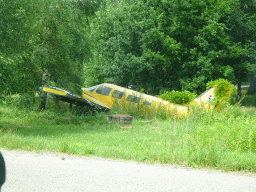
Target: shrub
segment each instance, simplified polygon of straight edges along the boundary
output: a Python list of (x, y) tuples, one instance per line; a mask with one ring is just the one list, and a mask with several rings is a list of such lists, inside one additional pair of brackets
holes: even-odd
[(214, 98), (212, 101), (214, 105), (215, 105), (217, 109), (221, 109), (225, 107), (230, 104), (234, 104), (236, 100), (236, 89), (233, 84), (231, 84), (228, 80), (224, 79), (216, 79), (218, 80), (208, 82), (207, 85), (208, 89), (209, 87), (213, 87), (215, 88), (214, 93)]
[(36, 99), (33, 93), (25, 93), (23, 94), (18, 97), (17, 96), (16, 102), (16, 106), (21, 109), (33, 109), (34, 106), (36, 102)]
[(158, 96), (160, 98), (168, 101), (172, 103), (181, 104), (186, 104), (193, 100), (196, 96), (197, 95), (188, 91), (181, 91), (183, 92), (175, 91), (170, 91), (172, 92), (167, 92)]

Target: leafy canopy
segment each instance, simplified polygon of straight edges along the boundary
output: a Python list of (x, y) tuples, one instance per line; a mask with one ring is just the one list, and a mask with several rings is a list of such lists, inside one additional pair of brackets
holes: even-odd
[[(90, 75), (87, 78), (88, 84), (97, 84), (103, 82), (117, 83), (122, 86), (132, 84), (136, 86), (138, 90), (142, 88), (153, 94), (157, 94), (162, 90), (188, 90), (199, 93), (205, 90), (207, 82), (214, 79), (225, 78), (235, 83), (239, 80), (246, 78), (248, 71), (248, 67), (253, 63), (249, 59), (251, 51), (248, 45), (253, 39), (255, 25), (252, 23), (250, 28), (245, 28), (248, 41), (241, 40), (237, 39), (232, 31), (239, 21), (234, 18), (234, 10), (238, 9), (242, 2), (238, 0), (222, 0), (218, 1), (210, 0), (201, 1), (201, 0), (144, 1), (140, 0), (130, 1), (122, 1), (109, 2), (104, 10), (96, 13), (97, 17), (92, 20), (91, 25), (91, 38), (94, 43), (93, 56), (86, 69)], [(240, 15), (243, 22), (250, 17), (242, 11)]]

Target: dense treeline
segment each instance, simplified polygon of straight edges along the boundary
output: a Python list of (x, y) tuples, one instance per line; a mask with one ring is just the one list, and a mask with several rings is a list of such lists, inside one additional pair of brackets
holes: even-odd
[(20, 93), (37, 90), (40, 85), (49, 83), (75, 90), (79, 90), (79, 87), (82, 83), (82, 79), (81, 70), (89, 52), (88, 41), (86, 37), (86, 17), (80, 10), (77, 4), (67, 1), (67, 2), (59, 0), (51, 1), (47, 0), (37, 1), (24, 0), (10, 1), (0, 1), (0, 15), (1, 21), (0, 27), (1, 41), (0, 45), (1, 67), (1, 92), (4, 91), (14, 93)]
[(122, 0), (97, 0), (93, 1), (85, 0), (56, 0), (52, 1), (48, 0), (33, 1), (29, 0), (18, 0), (14, 1), (0, 0), (0, 93), (17, 93), (36, 92), (41, 84), (57, 86), (79, 93), (80, 87), (84, 85), (88, 86), (105, 82), (115, 83), (122, 86), (133, 84), (136, 89), (145, 89), (148, 93), (155, 94), (167, 90), (187, 90), (197, 92), (204, 90), (208, 81), (220, 78), (225, 78), (239, 84), (247, 78), (248, 74), (253, 73), (255, 61), (255, 45), (256, 27), (255, 22), (256, 4), (255, 0), (146, 0), (136, 0), (132, 1)]
[(204, 90), (208, 81), (220, 78), (224, 78), (228, 79), (234, 83), (239, 83), (246, 79), (255, 62), (252, 58), (255, 58), (255, 14), (256, 12), (255, 1), (245, 0), (207, 0), (203, 1), (199, 0), (174, 0), (170, 1), (164, 0), (154, 0), (148, 1), (137, 0), (133, 1), (118, 1), (107, 6), (106, 10), (97, 12), (97, 16), (91, 23), (91, 36), (94, 41), (93, 57), (88, 68), (94, 78), (89, 78), (97, 83), (105, 81), (114, 82), (123, 86), (130, 84), (137, 85), (138, 89), (142, 88), (147, 90), (151, 93), (157, 93), (161, 90), (187, 90), (197, 92)]
[[(26, 0), (16, 0), (14, 1), (0, 0), (0, 35), (1, 39), (0, 46), (0, 92), (13, 93), (24, 93), (28, 92), (32, 93), (38, 91), (38, 87), (44, 85), (54, 85), (65, 88), (74, 92), (80, 92), (84, 79), (82, 70), (85, 62), (90, 55), (89, 42), (87, 35), (88, 17), (93, 14), (98, 7), (99, 1), (97, 5), (90, 1), (78, 1), (72, 0), (68, 1), (58, 0), (42, 0), (38, 1)], [(43, 109), (45, 106), (46, 94), (41, 95), (41, 103), (39, 108)]]

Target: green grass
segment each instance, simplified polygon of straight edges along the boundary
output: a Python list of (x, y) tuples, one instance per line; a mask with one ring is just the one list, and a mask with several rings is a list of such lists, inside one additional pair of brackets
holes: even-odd
[(29, 110), (25, 109), (22, 101), (16, 102), (20, 99), (16, 99), (14, 104), (9, 97), (8, 99), (0, 102), (0, 147), (11, 149), (17, 149), (41, 151), (41, 150), (56, 151), (71, 154), (75, 154), (87, 156), (97, 156), (109, 158), (119, 158), (129, 160), (140, 161), (151, 163), (166, 163), (177, 164), (194, 167), (208, 167), (227, 171), (234, 170), (240, 170), (256, 172), (256, 133), (255, 118), (256, 112), (254, 107), (246, 108), (238, 106), (228, 107), (221, 113), (214, 111), (210, 113), (194, 107), (192, 114), (187, 118), (182, 119), (164, 118), (165, 120), (155, 118), (151, 119), (152, 123), (144, 123), (145, 119), (135, 115), (131, 126), (134, 128), (127, 130), (120, 130), (119, 127), (124, 125), (107, 122), (107, 113), (97, 113), (94, 116), (89, 113), (78, 113), (77, 110), (69, 111), (67, 105), (61, 102), (59, 107), (54, 107), (54, 102), (50, 100), (45, 111), (41, 112), (31, 109), (37, 106), (36, 101), (25, 101), (30, 103)]

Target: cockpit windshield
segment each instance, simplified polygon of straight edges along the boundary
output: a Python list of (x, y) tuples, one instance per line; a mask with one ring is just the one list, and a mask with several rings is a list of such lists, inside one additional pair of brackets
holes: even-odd
[(94, 86), (87, 89), (92, 92), (99, 86), (99, 85)]
[(109, 96), (109, 92), (110, 93), (112, 89), (106, 86), (101, 85), (96, 91), (96, 93), (107, 96)]

